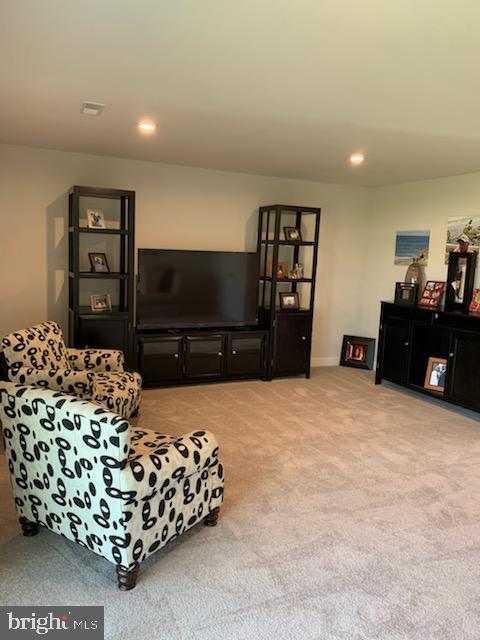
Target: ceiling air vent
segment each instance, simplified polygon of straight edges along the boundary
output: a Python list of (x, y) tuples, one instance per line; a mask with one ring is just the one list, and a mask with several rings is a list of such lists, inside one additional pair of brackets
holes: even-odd
[(97, 116), (101, 114), (105, 107), (105, 104), (93, 102), (87, 102), (87, 101), (83, 103), (81, 110), (82, 113), (88, 115)]

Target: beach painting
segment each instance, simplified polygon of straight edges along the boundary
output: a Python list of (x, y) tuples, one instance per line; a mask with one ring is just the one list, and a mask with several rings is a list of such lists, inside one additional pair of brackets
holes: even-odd
[(421, 266), (427, 266), (428, 264), (430, 230), (413, 230), (411, 231), (398, 231), (396, 235), (395, 256), (394, 265), (410, 265), (416, 258)]
[[(480, 215), (469, 215), (471, 216), (454, 217), (448, 218), (447, 237), (445, 259), (445, 264), (448, 264), (449, 253), (454, 250), (458, 251), (462, 249), (468, 252), (474, 252), (478, 254), (480, 247)], [(459, 245), (458, 241), (461, 236), (464, 240), (468, 240), (468, 244)]]

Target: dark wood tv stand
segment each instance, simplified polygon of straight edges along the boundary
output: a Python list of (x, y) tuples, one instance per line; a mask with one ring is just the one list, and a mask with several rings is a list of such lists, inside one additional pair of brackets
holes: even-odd
[[(400, 305), (382, 301), (376, 374), (376, 383), (380, 384), (383, 379), (440, 399), (480, 412), (480, 314), (471, 314), (459, 312), (448, 312)], [(444, 393), (424, 388), (424, 384), (429, 356), (447, 359), (447, 371)]]
[(137, 334), (139, 368), (145, 387), (152, 387), (193, 383), (262, 378), (265, 379), (267, 370), (266, 363), (266, 350), (268, 331), (254, 327), (241, 328), (184, 330)]

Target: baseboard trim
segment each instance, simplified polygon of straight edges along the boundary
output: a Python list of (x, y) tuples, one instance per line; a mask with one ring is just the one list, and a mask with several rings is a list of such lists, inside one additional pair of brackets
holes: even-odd
[(311, 360), (311, 367), (318, 367), (339, 366), (339, 357), (312, 357)]

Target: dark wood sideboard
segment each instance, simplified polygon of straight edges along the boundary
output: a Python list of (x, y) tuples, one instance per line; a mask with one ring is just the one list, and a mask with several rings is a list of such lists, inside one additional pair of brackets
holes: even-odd
[[(480, 412), (480, 314), (470, 314), (405, 306), (388, 302), (382, 302), (375, 383), (380, 384), (383, 379), (420, 392)], [(447, 371), (444, 392), (423, 388), (430, 356), (447, 359)]]

